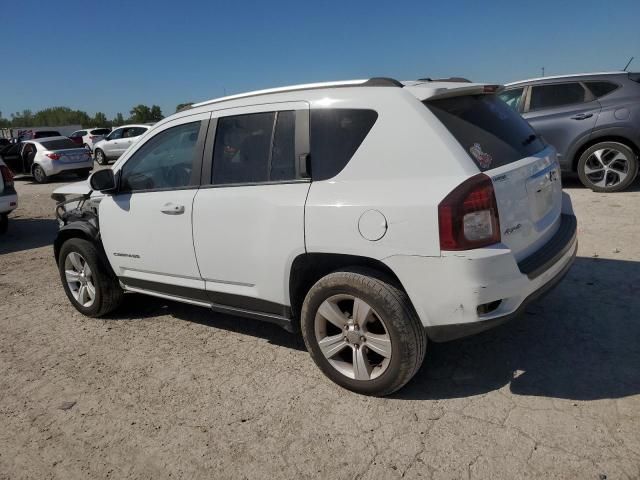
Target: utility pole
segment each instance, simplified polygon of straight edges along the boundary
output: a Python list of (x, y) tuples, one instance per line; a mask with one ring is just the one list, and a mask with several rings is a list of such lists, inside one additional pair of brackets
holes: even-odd
[(542, 77), (546, 76), (545, 75), (545, 67), (543, 66), (541, 70), (542, 70)]
[(626, 71), (629, 66), (633, 60), (635, 58), (632, 56), (629, 61), (624, 68), (623, 71)]

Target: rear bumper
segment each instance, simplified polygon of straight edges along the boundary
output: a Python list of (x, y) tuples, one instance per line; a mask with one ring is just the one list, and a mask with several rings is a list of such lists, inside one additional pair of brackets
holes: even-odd
[(92, 160), (94, 159), (90, 158), (86, 161), (81, 162), (65, 163), (53, 161), (40, 163), (45, 171), (46, 175), (49, 176), (56, 175), (63, 172), (85, 170), (92, 169), (94, 165)]
[[(431, 340), (438, 342), (451, 340), (480, 332), (501, 324), (520, 314), (528, 304), (548, 291), (559, 282), (571, 267), (577, 251), (576, 221), (574, 215), (562, 215), (559, 229), (552, 239), (532, 256), (518, 263), (506, 246), (500, 244), (490, 248), (461, 252), (443, 252), (442, 257), (420, 257), (396, 256), (385, 259), (385, 263), (394, 271), (405, 288)], [(480, 313), (478, 306), (494, 304), (488, 313)]]
[(17, 208), (17, 195), (15, 189), (11, 188), (6, 188), (0, 195), (0, 214), (4, 214), (8, 213)]

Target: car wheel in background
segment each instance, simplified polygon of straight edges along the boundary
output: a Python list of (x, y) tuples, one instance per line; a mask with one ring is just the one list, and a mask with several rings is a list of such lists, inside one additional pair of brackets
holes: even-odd
[(0, 214), (0, 234), (3, 234), (7, 232), (8, 228), (8, 214)]
[(104, 153), (101, 149), (96, 149), (95, 154), (95, 158), (98, 164), (103, 165), (107, 165), (108, 161)]
[(638, 171), (638, 159), (635, 153), (627, 146), (618, 142), (601, 142), (592, 146), (583, 152), (579, 159), (577, 169), (582, 184), (596, 192), (617, 192), (626, 189), (634, 180)]
[(301, 327), (304, 341), (314, 361), (327, 377), (343, 387), (361, 394), (381, 396), (390, 394), (402, 387), (413, 377), (420, 367), (424, 358), (427, 340), (426, 333), (405, 292), (375, 272), (354, 269), (350, 271), (338, 271), (323, 277), (309, 291), (302, 306)]
[(61, 248), (58, 260), (59, 271), (64, 290), (72, 304), (77, 310), (85, 315), (93, 317), (100, 317), (116, 309), (122, 301), (123, 292), (116, 278), (109, 270), (94, 244), (86, 240), (78, 238), (73, 238), (66, 241)]
[(48, 178), (43, 168), (39, 165), (35, 165), (33, 168), (33, 176), (36, 182), (40, 184), (47, 183), (48, 179)]

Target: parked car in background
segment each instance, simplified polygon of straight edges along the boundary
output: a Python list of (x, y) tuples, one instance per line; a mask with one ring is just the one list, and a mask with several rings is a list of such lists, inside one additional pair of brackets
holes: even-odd
[(92, 128), (88, 129), (77, 130), (68, 137), (76, 143), (76, 144), (84, 146), (88, 148), (93, 151), (95, 143), (99, 142), (101, 140), (111, 132), (111, 128)]
[(420, 369), (429, 340), (451, 340), (496, 326), (522, 312), (527, 304), (559, 282), (571, 266), (577, 249), (576, 222), (568, 195), (562, 192), (555, 149), (536, 137), (530, 125), (495, 96), (500, 86), (446, 81), (410, 81), (376, 78), (367, 80), (304, 85), (247, 93), (196, 104), (161, 121), (124, 154), (113, 168), (99, 170), (90, 177), (83, 201), (67, 199), (79, 207), (66, 211), (64, 203), (55, 209), (62, 226), (53, 245), (61, 282), (72, 305), (84, 315), (99, 317), (117, 308), (125, 292), (137, 292), (275, 323), (302, 335), (313, 360), (329, 378), (343, 387), (368, 395), (386, 395), (402, 387)]
[(11, 140), (7, 138), (0, 138), (0, 150), (1, 150), (5, 147), (11, 144)]
[(102, 165), (106, 165), (111, 160), (117, 159), (121, 155), (134, 143), (138, 140), (138, 138), (151, 128), (151, 125), (138, 124), (133, 125), (125, 125), (115, 129), (103, 139), (97, 142), (94, 146), (93, 151), (97, 162)]
[(41, 131), (36, 131), (31, 133), (27, 136), (21, 137), (20, 140), (32, 140), (51, 137), (57, 137), (62, 135), (57, 131), (53, 130), (43, 130)]
[(638, 171), (640, 148), (640, 74), (624, 72), (599, 73), (545, 77), (509, 83), (500, 96), (509, 106), (520, 113), (544, 139), (557, 149), (559, 161), (563, 171), (577, 172), (582, 183), (596, 192), (613, 192), (623, 190), (633, 183)]
[(26, 141), (4, 148), (0, 154), (2, 159), (14, 174), (31, 174), (37, 183), (45, 183), (53, 176), (65, 172), (72, 172), (85, 179), (93, 168), (93, 162), (90, 152), (84, 147), (80, 147), (67, 137), (58, 136), (35, 140)]
[(13, 174), (0, 158), (0, 234), (6, 232), (8, 227), (8, 214), (17, 207), (17, 193), (14, 187)]

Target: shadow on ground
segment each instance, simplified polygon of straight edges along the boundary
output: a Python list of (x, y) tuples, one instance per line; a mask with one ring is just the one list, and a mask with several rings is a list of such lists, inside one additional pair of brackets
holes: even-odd
[(9, 216), (9, 225), (7, 233), (0, 235), (0, 255), (10, 253), (18, 252), (48, 245), (52, 245), (58, 230), (57, 221), (53, 219), (42, 219), (16, 218)]
[[(523, 316), (493, 330), (462, 340), (441, 344), (430, 343), (423, 368), (407, 386), (394, 396), (399, 399), (444, 399), (483, 394), (508, 385), (513, 394), (580, 400), (619, 398), (640, 393), (640, 324), (637, 320), (640, 309), (640, 262), (622, 261), (579, 257), (563, 282), (551, 293), (531, 305)], [(267, 339), (273, 344), (304, 351), (304, 346), (299, 336), (290, 334), (276, 326), (254, 320), (213, 313), (205, 309), (132, 294), (113, 318), (142, 318), (166, 314), (203, 325)]]

